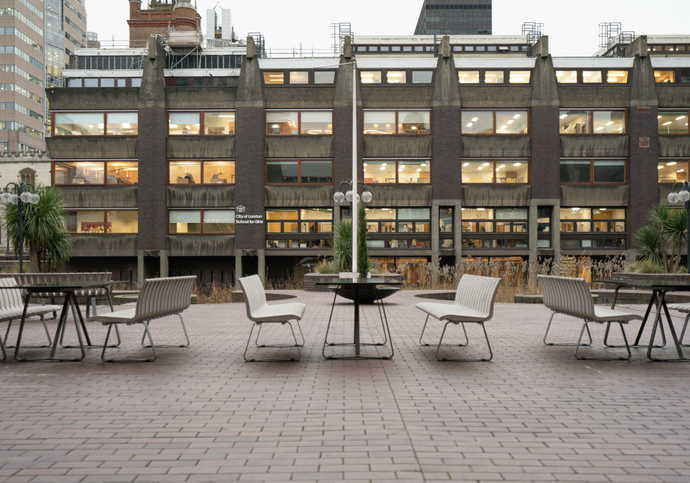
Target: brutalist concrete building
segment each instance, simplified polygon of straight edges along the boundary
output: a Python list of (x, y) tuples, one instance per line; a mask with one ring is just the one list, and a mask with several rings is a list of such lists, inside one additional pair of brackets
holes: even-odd
[(356, 62), (357, 125), (356, 142), (359, 176), (373, 196), (367, 212), (370, 255), (386, 268), (432, 261), (453, 265), (475, 257), (535, 261), (542, 257), (572, 256), (613, 257), (634, 248), (633, 233), (644, 224), (649, 207), (665, 200), (673, 182), (687, 179), (690, 150), (690, 38), (641, 36), (598, 57), (551, 58), (546, 37), (530, 46), (524, 37), (450, 36), (435, 44), (433, 36), (347, 39), (339, 59), (271, 59), (250, 38), (240, 47), (186, 54), (152, 38), (140, 52), (82, 50), (72, 59), (68, 87), (49, 90), (53, 131), (49, 142), (53, 182), (63, 188), (70, 214), (67, 224), (75, 243), (74, 269), (133, 270), (141, 277), (162, 274), (196, 273), (206, 281), (229, 281), (238, 274), (284, 275), (329, 253), (333, 224), (350, 215), (348, 204), (336, 204), (332, 196), (342, 182), (351, 179), (353, 144), (353, 66)]

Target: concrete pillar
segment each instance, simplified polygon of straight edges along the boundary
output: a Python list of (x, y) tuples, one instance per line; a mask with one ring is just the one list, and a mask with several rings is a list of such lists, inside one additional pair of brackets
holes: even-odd
[(241, 252), (237, 251), (235, 258), (235, 286), (239, 285), (238, 284), (237, 280), (243, 276), (242, 257)]
[[(440, 266), (440, 246), (439, 233), (440, 231), (439, 226), (440, 222), (439, 220), (440, 216), (439, 211), (440, 207), (434, 202), (431, 208), (431, 248), (432, 252), (431, 261), (435, 266)], [(433, 270), (432, 289), (436, 289), (438, 285), (438, 272)]]
[(145, 278), (145, 250), (137, 250), (137, 282), (140, 287), (143, 283)]
[(257, 250), (258, 262), (258, 274), (261, 280), (265, 283), (266, 279), (266, 258), (264, 249), (259, 249), (261, 250)]
[(160, 260), (159, 262), (160, 266), (159, 275), (160, 278), (165, 278), (169, 277), (168, 250), (159, 250), (159, 256)]

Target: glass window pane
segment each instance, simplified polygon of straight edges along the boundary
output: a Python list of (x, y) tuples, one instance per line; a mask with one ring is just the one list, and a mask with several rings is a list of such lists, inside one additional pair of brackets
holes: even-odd
[(625, 161), (594, 161), (593, 165), (594, 179), (595, 183), (625, 183)]
[(577, 71), (574, 70), (570, 71), (556, 71), (557, 83), (577, 83)]
[(687, 111), (681, 111), (677, 112), (659, 112), (658, 117), (658, 130), (659, 134), (688, 134), (688, 115)]
[(183, 185), (196, 184), (201, 182), (201, 162), (193, 161), (175, 161), (169, 163), (170, 175), (170, 184), (178, 184)]
[(298, 161), (267, 161), (267, 184), (298, 184)]
[(426, 220), (430, 219), (430, 208), (398, 208), (398, 220)]
[(625, 134), (625, 111), (593, 111), (593, 134)]
[(290, 112), (266, 112), (266, 134), (271, 135), (298, 135), (298, 112), (294, 111)]
[(107, 233), (132, 234), (138, 233), (138, 212), (134, 210), (129, 210), (125, 211), (108, 211), (106, 215), (107, 217)]
[(170, 113), (169, 126), (169, 131), (170, 135), (196, 135), (200, 134), (200, 113), (196, 112), (178, 112), (176, 113)]
[(301, 134), (323, 135), (324, 134), (328, 135), (332, 134), (332, 123), (333, 113), (329, 111), (330, 112), (301, 112)]
[(462, 182), (467, 184), (472, 183), (493, 183), (494, 180), (493, 175), (493, 162), (485, 161), (473, 161), (471, 162), (464, 162), (462, 169)]
[(333, 172), (332, 161), (325, 160), (323, 161), (301, 161), (301, 183), (305, 184), (316, 183), (333, 183)]
[(496, 132), (499, 134), (528, 134), (528, 117), (526, 111), (496, 111)]
[(131, 81), (131, 86), (134, 87), (139, 87), (141, 86), (142, 78), (132, 78)]
[(671, 70), (655, 70), (654, 73), (656, 83), (675, 83), (675, 71)]
[(277, 221), (284, 220), (298, 220), (299, 218), (298, 214), (298, 210), (267, 210), (266, 213), (267, 220), (273, 220)]
[(496, 183), (529, 183), (528, 174), (528, 163), (525, 161), (516, 161), (508, 160), (506, 161), (497, 161), (495, 170), (496, 174)]
[(462, 134), (493, 134), (493, 112), (489, 111), (462, 111)]
[[(367, 208), (366, 211), (368, 220), (392, 220), (396, 219), (396, 210), (387, 208), (375, 209)], [(344, 213), (342, 219), (352, 219), (350, 218), (345, 218)]]
[(206, 112), (204, 115), (204, 134), (209, 135), (235, 135), (235, 112)]
[(690, 68), (681, 68), (680, 71), (680, 82), (683, 83), (690, 83)]
[(495, 210), (495, 220), (528, 220), (528, 208), (500, 208)]
[(361, 79), (361, 84), (380, 84), (382, 80), (381, 71), (360, 71)]
[(290, 84), (309, 84), (309, 75), (308, 71), (290, 71)]
[(303, 220), (332, 220), (332, 209), (328, 208), (329, 209), (312, 208), (314, 209), (304, 209), (300, 210), (300, 218)]
[(138, 134), (138, 113), (134, 112), (130, 113), (107, 113), (107, 126), (106, 135), (122, 135), (133, 136)]
[(387, 84), (406, 84), (406, 71), (387, 71), (386, 74)]
[(107, 173), (106, 180), (107, 184), (126, 185), (134, 184), (138, 183), (138, 162), (119, 162), (111, 161), (107, 163)]
[(421, 134), (430, 134), (430, 112), (426, 111), (400, 111), (398, 114), (398, 134)]
[(101, 87), (115, 87), (115, 79), (111, 78), (101, 78)]
[(229, 234), (235, 234), (235, 210), (204, 210), (203, 223), (203, 232), (206, 234), (212, 233)]
[(560, 133), (569, 134), (585, 134), (590, 133), (589, 116), (589, 111), (560, 111), (559, 121)]
[(175, 234), (177, 233), (181, 234), (185, 233), (196, 234), (201, 234), (201, 211), (197, 210), (187, 210), (183, 211), (169, 211), (169, 233)]
[(561, 183), (590, 183), (590, 161), (560, 161), (560, 179)]
[(80, 78), (72, 78), (68, 79), (68, 87), (72, 88), (73, 87), (82, 87), (82, 79)]
[(415, 84), (421, 83), (422, 84), (428, 84), (432, 83), (433, 75), (433, 71), (412, 71), (412, 83)]
[(364, 163), (364, 182), (372, 184), (379, 183), (396, 183), (396, 161), (368, 161)]
[(439, 217), (440, 227), (440, 232), (445, 233), (453, 233), (453, 208), (441, 208)]
[(510, 71), (510, 84), (526, 84), (530, 82), (530, 71)]
[(500, 84), (504, 83), (504, 71), (490, 71), (486, 70), (484, 76), (484, 82), (487, 84)]
[(203, 180), (203, 184), (235, 184), (235, 163), (231, 161), (204, 161)]
[(268, 85), (279, 85), (284, 84), (284, 72), (263, 72), (264, 83)]
[(88, 79), (84, 79), (84, 87), (90, 88), (94, 88), (99, 86), (99, 80), (96, 78), (86, 78)]
[(667, 161), (658, 163), (658, 183), (674, 183), (677, 181), (687, 181), (688, 163), (679, 161)]
[(464, 84), (466, 83), (473, 84), (479, 83), (479, 71), (459, 71), (458, 73), (459, 83)]
[(58, 185), (71, 185), (78, 184), (82, 185), (89, 184), (104, 184), (104, 162), (55, 162), (55, 183)]
[(395, 125), (395, 111), (364, 111), (364, 134), (396, 134)]
[(104, 135), (104, 113), (55, 113), (55, 136), (87, 136)]
[(428, 184), (431, 182), (430, 175), (430, 161), (412, 161), (400, 160), (398, 163), (398, 183), (413, 183)]
[(314, 84), (333, 84), (335, 81), (335, 71), (314, 71)]
[(78, 211), (76, 212), (67, 212), (67, 216), (65, 218), (65, 226), (67, 231), (72, 234), (101, 234), (105, 233), (104, 226), (104, 211)]
[(602, 83), (602, 72), (600, 71), (583, 71), (583, 83), (587, 84), (590, 83)]
[(628, 83), (628, 71), (619, 71), (609, 70), (607, 73), (607, 83)]

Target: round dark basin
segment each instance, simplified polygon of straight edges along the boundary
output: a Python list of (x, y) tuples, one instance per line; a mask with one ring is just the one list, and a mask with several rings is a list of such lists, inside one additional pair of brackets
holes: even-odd
[[(400, 287), (390, 287), (386, 288), (384, 287), (377, 290), (371, 289), (360, 289), (359, 294), (360, 304), (373, 304), (377, 299), (377, 294), (380, 299), (387, 298), (400, 290)], [(354, 300), (355, 293), (354, 289), (338, 289), (338, 295), (349, 300)], [(336, 292), (336, 286), (329, 287), (330, 291)]]

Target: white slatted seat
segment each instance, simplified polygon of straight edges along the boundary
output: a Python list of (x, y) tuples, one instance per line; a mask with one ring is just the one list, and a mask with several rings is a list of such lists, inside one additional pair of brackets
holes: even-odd
[[(620, 358), (620, 360), (627, 360), (631, 358), (631, 354), (623, 324), (633, 320), (643, 320), (642, 316), (631, 312), (600, 306), (595, 306), (587, 282), (583, 279), (541, 275), (537, 275), (542, 288), (544, 305), (554, 312), (549, 323), (550, 328), (553, 315), (557, 313), (585, 320), (584, 321), (574, 353), (577, 359), (585, 360), (591, 358), (579, 357), (578, 352), (585, 330), (589, 332), (588, 323), (592, 322), (603, 324), (618, 323), (622, 332), (628, 354), (628, 358)], [(544, 339), (545, 343), (549, 328), (547, 326), (547, 332)]]
[(688, 321), (690, 318), (690, 304), (684, 303), (675, 303), (673, 304), (668, 304), (667, 307), (685, 314), (687, 314), (679, 340), (680, 345), (683, 347), (689, 347), (690, 345), (683, 344), (683, 342), (688, 325)]
[[(298, 353), (298, 358), (289, 360), (298, 360), (301, 356), (300, 347), (304, 346), (304, 337), (299, 323), (306, 309), (306, 305), (298, 302), (268, 305), (266, 299), (264, 288), (260, 278), (256, 274), (238, 280), (244, 294), (247, 316), (253, 323), (244, 353), (245, 362), (256, 362), (256, 359), (247, 359), (247, 351), (252, 338), (254, 327), (259, 327), (255, 343), (258, 348), (282, 348), (283, 346), (259, 344), (259, 339), (262, 325), (269, 323), (279, 323), (283, 325), (287, 324), (290, 326)], [(298, 343), (291, 320), (295, 320), (301, 335), (302, 343)], [(282, 359), (264, 359), (261, 361), (282, 361)]]
[(149, 328), (149, 324), (151, 320), (178, 314), (181, 321), (185, 336), (188, 344), (179, 347), (189, 346), (189, 340), (181, 313), (188, 308), (191, 302), (191, 293), (197, 276), (186, 276), (170, 278), (146, 279), (141, 287), (135, 308), (106, 314), (93, 316), (88, 319), (89, 322), (98, 322), (109, 326), (101, 357), (104, 362), (115, 362), (111, 360), (106, 360), (105, 355), (107, 344), (113, 325), (120, 324), (130, 325), (135, 324), (143, 324), (145, 331), (144, 337), (148, 336), (150, 343), (154, 358), (145, 360), (146, 362), (155, 361), (157, 354)]
[[(8, 338), (12, 321), (21, 319), (24, 311), (24, 303), (20, 289), (12, 288), (18, 285), (14, 278), (0, 278), (0, 322), (10, 322), (5, 335), (5, 341)], [(48, 340), (48, 345), (42, 347), (50, 347), (53, 343), (44, 319), (44, 314), (61, 310), (63, 307), (56, 305), (35, 305), (27, 307), (27, 317), (31, 316), (40, 315)], [(2, 352), (2, 362), (7, 358), (5, 343), (0, 336), (0, 352)]]
[(423, 338), (430, 316), (446, 323), (439, 341), (436, 353), (437, 359), (444, 361), (452, 359), (440, 358), (439, 354), (448, 324), (462, 324), (466, 339), (466, 343), (458, 346), (463, 347), (469, 344), (464, 325), (466, 323), (476, 323), (482, 325), (490, 354), (489, 359), (480, 359), (484, 361), (489, 361), (494, 357), (484, 323), (493, 317), (493, 310), (498, 287), (502, 279), (487, 277), (464, 274), (458, 285), (454, 304), (424, 303), (416, 304), (417, 308), (428, 314), (420, 338), (420, 344), (424, 346), (430, 345), (423, 342)]

